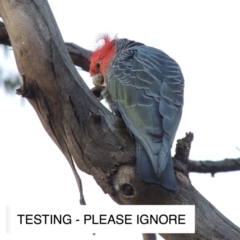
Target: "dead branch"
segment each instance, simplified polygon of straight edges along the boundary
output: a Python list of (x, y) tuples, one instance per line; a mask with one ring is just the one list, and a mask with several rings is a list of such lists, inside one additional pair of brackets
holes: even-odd
[(214, 175), (214, 174), (222, 172), (236, 171), (240, 170), (240, 158), (236, 158), (238, 159), (226, 159), (219, 161), (212, 161), (208, 160), (202, 161), (195, 161), (189, 160), (188, 164), (189, 170), (189, 172), (206, 173), (211, 173), (213, 177)]
[[(89, 56), (90, 56), (92, 52), (77, 45), (73, 43), (65, 43), (68, 51), (74, 64), (75, 65), (81, 67), (83, 70), (88, 71), (89, 71)], [(4, 23), (2, 22), (0, 22), (0, 44), (6, 45), (7, 46), (11, 46), (11, 44), (6, 28)]]
[(28, 93), (26, 97), (37, 113), (45, 129), (70, 163), (74, 160), (77, 166), (83, 171), (93, 176), (104, 192), (109, 194), (116, 203), (123, 204), (181, 204), (194, 204), (196, 208), (196, 234), (167, 234), (163, 236), (167, 239), (239, 239), (240, 229), (227, 219), (192, 186), (190, 180), (183, 171), (184, 167), (180, 167), (176, 174), (179, 187), (179, 194), (175, 195), (156, 185), (147, 184), (139, 180), (136, 174), (135, 159), (135, 144), (125, 127), (122, 120), (112, 114), (99, 103), (78, 74), (69, 55), (49, 6), (46, 0), (18, 0), (14, 1), (0, 1), (0, 13), (6, 25), (20, 74), (25, 77), (24, 93)]
[(143, 234), (143, 240), (157, 240), (157, 238), (156, 234)]

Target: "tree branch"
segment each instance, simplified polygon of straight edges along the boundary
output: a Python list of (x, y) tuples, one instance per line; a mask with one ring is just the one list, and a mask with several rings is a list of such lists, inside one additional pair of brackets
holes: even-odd
[(0, 22), (0, 44), (7, 45), (7, 46), (11, 46), (11, 44), (6, 28), (3, 22)]
[(143, 240), (157, 240), (157, 238), (156, 234), (142, 234), (143, 236)]
[[(89, 64), (90, 64), (89, 60), (89, 56), (90, 56), (92, 52), (81, 47), (73, 43), (65, 43), (68, 51), (74, 64), (75, 65), (81, 67), (83, 70), (88, 71), (89, 71)], [(11, 46), (11, 43), (9, 38), (8, 33), (5, 26), (3, 22), (0, 22), (0, 44)]]
[(215, 173), (232, 171), (236, 171), (240, 170), (240, 158), (236, 158), (238, 159), (226, 159), (219, 161), (208, 161), (210, 160), (202, 161), (195, 161), (189, 160), (188, 164), (189, 166), (189, 172), (206, 173), (211, 173), (213, 177)]
[[(222, 172), (236, 171), (240, 170), (240, 158), (236, 158), (238, 159), (226, 159), (219, 161), (214, 161), (208, 160), (202, 161), (188, 160), (188, 171), (190, 172), (205, 173), (211, 173), (213, 176), (215, 173)], [(65, 43), (68, 51), (74, 64), (75, 65), (81, 67), (84, 71), (89, 71), (89, 56), (90, 56), (92, 52), (81, 47), (73, 43)], [(11, 43), (5, 26), (3, 22), (0, 22), (0, 44), (11, 46)], [(95, 88), (96, 89), (93, 89), (95, 95), (99, 97), (100, 97), (100, 90), (99, 88)], [(174, 163), (177, 164), (181, 164), (181, 161)]]
[(73, 43), (65, 43), (68, 51), (74, 64), (75, 65), (80, 67), (84, 70), (89, 72), (89, 64), (90, 66), (89, 58), (92, 52), (81, 47)]
[[(184, 164), (177, 170), (176, 175), (179, 188), (179, 194), (175, 195), (157, 185), (144, 183), (137, 176), (135, 162), (135, 144), (128, 132), (122, 120), (110, 113), (95, 97), (89, 90), (72, 63), (49, 6), (46, 0), (16, 0), (14, 1), (0, 1), (0, 13), (6, 25), (20, 74), (26, 78), (25, 90), (26, 97), (37, 113), (45, 129), (70, 163), (74, 160), (77, 166), (83, 171), (93, 176), (104, 192), (109, 194), (116, 203), (123, 204), (181, 204), (194, 204), (196, 208), (196, 234), (164, 234), (165, 239), (239, 239), (240, 229), (227, 219), (192, 186), (190, 180), (184, 172)], [(187, 153), (183, 153), (185, 159), (189, 152), (189, 148)], [(183, 143), (183, 147), (190, 143)]]

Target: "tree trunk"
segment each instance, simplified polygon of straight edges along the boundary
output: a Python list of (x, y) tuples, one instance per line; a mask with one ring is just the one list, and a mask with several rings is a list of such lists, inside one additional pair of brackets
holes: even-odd
[(93, 176), (104, 192), (109, 194), (116, 203), (123, 204), (196, 204), (196, 234), (167, 234), (161, 235), (167, 239), (239, 239), (240, 229), (227, 219), (199, 193), (191, 184), (190, 180), (181, 172), (176, 172), (179, 189), (179, 194), (175, 195), (156, 185), (145, 184), (136, 177), (135, 156), (135, 143), (127, 131), (122, 120), (110, 113), (93, 95), (77, 72), (71, 60), (47, 1), (43, 0), (0, 0), (0, 13), (6, 26), (14, 52), (18, 68), (23, 80), (23, 85), (20, 92), (26, 97), (37, 113), (45, 129), (73, 167), (73, 160), (79, 169)]

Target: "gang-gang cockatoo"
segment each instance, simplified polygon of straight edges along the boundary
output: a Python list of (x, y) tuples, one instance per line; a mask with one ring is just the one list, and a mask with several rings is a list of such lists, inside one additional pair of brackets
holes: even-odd
[(116, 38), (112, 39), (108, 36), (103, 37), (104, 44), (93, 53), (90, 58), (90, 74), (93, 78), (93, 82), (95, 86), (105, 86), (102, 96), (106, 99), (113, 113), (120, 115), (124, 122), (135, 138), (136, 146), (137, 172), (140, 179), (145, 182), (159, 184), (163, 187), (171, 191), (176, 193), (178, 189), (176, 182), (171, 154), (171, 149), (176, 132), (181, 118), (183, 103), (184, 79), (180, 67), (174, 60), (162, 51), (158, 49), (144, 45), (144, 44), (126, 39), (120, 39)]

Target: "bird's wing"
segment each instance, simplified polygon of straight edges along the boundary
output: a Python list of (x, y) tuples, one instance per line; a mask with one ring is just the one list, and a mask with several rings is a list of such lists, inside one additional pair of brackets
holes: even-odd
[(159, 178), (165, 169), (168, 162), (171, 157), (170, 151), (181, 118), (183, 102), (183, 90), (184, 80), (180, 68), (176, 62), (160, 50), (151, 47), (143, 46), (138, 46), (119, 52), (114, 60), (107, 74), (108, 84), (108, 90), (117, 109), (120, 113), (127, 126), (138, 140), (145, 150), (151, 161), (155, 173)]

